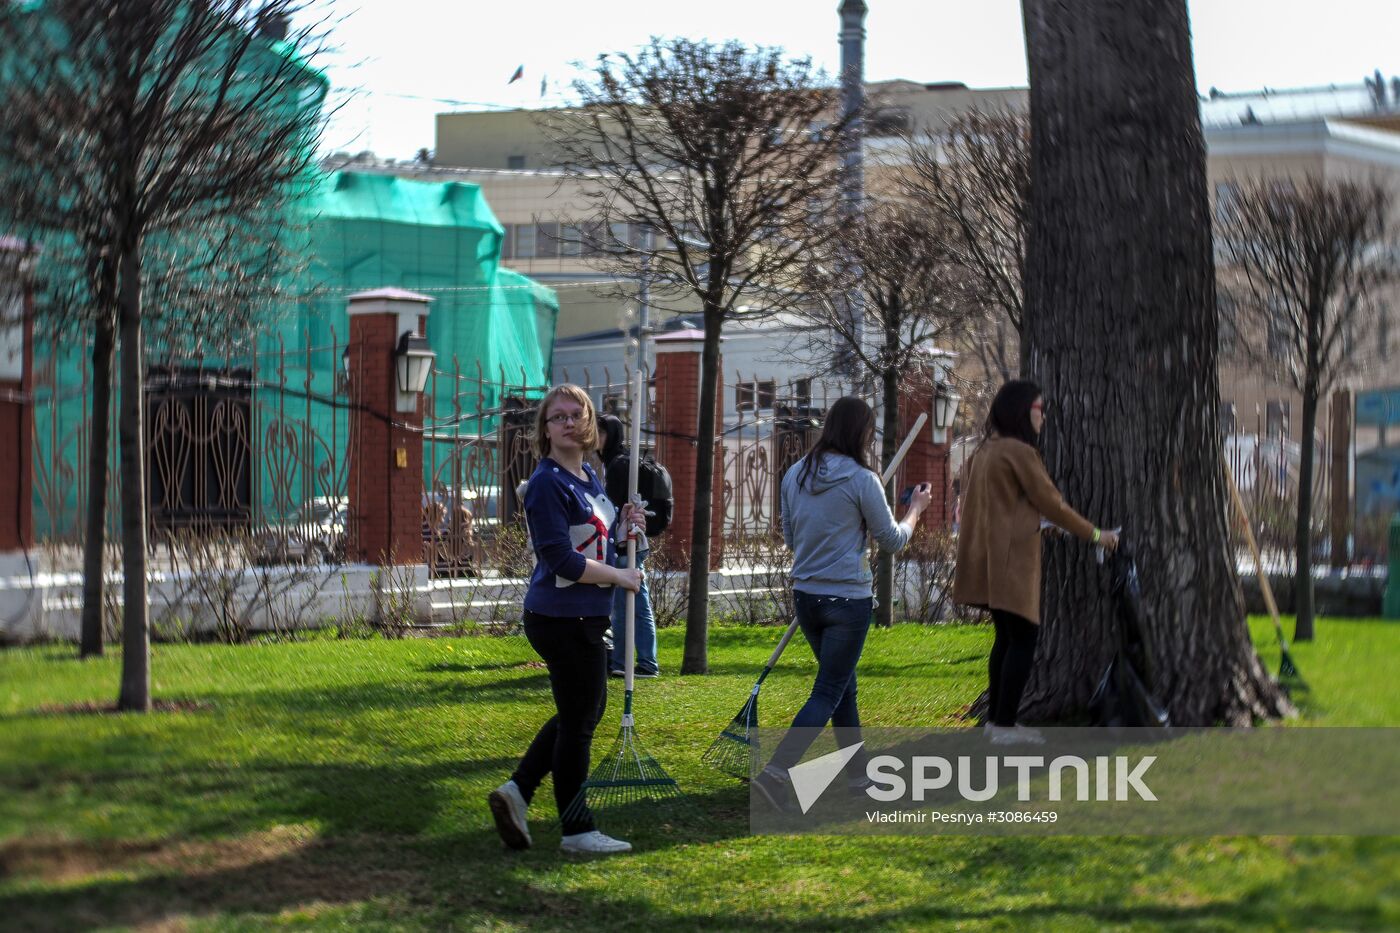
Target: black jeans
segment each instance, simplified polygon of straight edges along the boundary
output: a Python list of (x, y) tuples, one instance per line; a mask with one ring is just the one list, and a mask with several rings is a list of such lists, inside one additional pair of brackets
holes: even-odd
[(1031, 671), (1038, 637), (1039, 626), (1014, 613), (993, 609), (992, 613), (996, 634), (989, 661), (989, 685), (990, 721), (997, 726), (1011, 726), (1015, 725), (1021, 699)]
[(603, 637), (611, 622), (607, 616), (558, 618), (540, 615), (526, 610), (523, 617), (526, 638), (546, 663), (557, 713), (540, 728), (512, 777), (528, 803), (547, 774), (553, 774), (554, 793), (564, 836), (594, 830), (593, 815), (586, 808), (573, 819), (564, 820), (564, 815), (588, 776), (592, 737), (605, 709), (607, 697), (607, 649)]

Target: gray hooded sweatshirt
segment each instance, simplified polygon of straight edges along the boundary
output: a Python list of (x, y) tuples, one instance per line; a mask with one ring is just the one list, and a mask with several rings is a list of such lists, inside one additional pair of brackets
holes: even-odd
[(793, 588), (808, 594), (858, 598), (871, 598), (873, 576), (869, 565), (866, 536), (872, 535), (880, 549), (893, 553), (903, 548), (912, 536), (911, 526), (895, 522), (877, 475), (845, 455), (827, 452), (802, 489), (798, 489), (798, 478), (805, 464), (805, 456), (785, 473), (781, 486), (781, 506), (784, 541), (794, 553)]

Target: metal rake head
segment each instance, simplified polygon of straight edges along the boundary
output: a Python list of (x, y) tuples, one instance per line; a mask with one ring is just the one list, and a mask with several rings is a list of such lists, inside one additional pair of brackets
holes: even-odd
[(615, 809), (650, 800), (663, 800), (684, 797), (678, 784), (643, 747), (633, 727), (624, 725), (613, 745), (600, 761), (562, 817), (566, 821), (576, 820), (589, 812)]
[(756, 691), (701, 757), (703, 761), (722, 772), (744, 780), (750, 778), (756, 766), (759, 745), (757, 703), (758, 696)]

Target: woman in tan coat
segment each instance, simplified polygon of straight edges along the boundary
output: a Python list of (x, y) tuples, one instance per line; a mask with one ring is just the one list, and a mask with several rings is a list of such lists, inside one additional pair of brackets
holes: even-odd
[(990, 610), (997, 631), (989, 662), (989, 727), (993, 742), (1043, 741), (1036, 732), (1015, 725), (1020, 702), (1031, 668), (1038, 634), (1041, 581), (1041, 517), (1080, 538), (1113, 550), (1119, 540), (1113, 531), (1102, 531), (1065, 504), (1044, 466), (1036, 446), (1044, 420), (1044, 404), (1039, 387), (1031, 381), (1014, 380), (1004, 385), (993, 401), (986, 426), (986, 436), (967, 466), (962, 502), (953, 592), (955, 602)]

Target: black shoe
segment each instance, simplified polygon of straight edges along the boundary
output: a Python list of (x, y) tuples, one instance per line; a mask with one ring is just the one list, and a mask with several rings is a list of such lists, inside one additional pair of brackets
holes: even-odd
[(750, 783), (763, 800), (777, 812), (785, 814), (792, 814), (800, 812), (792, 793), (790, 783), (777, 777), (771, 772), (765, 769), (758, 774)]
[(857, 798), (862, 798), (868, 796), (867, 792), (869, 788), (875, 786), (875, 782), (867, 776), (862, 776), (859, 780), (847, 781), (847, 791), (850, 796)]
[(634, 677), (641, 679), (655, 679), (660, 677), (660, 671), (655, 669), (641, 669), (634, 672)]

